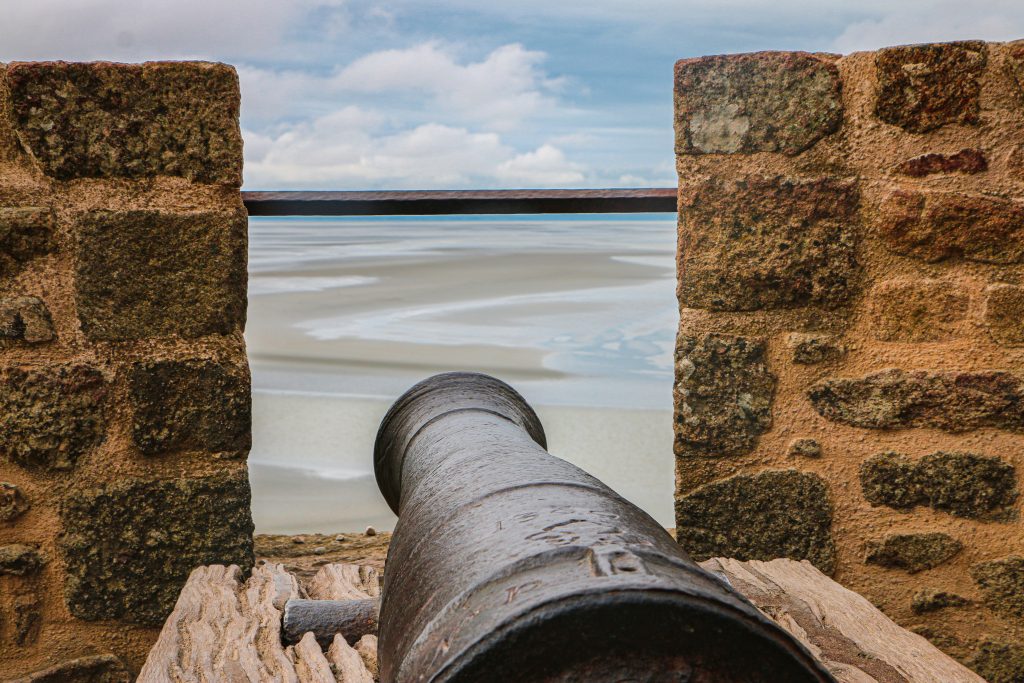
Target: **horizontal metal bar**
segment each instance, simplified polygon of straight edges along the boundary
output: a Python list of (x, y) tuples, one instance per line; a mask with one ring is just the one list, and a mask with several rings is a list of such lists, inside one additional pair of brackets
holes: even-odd
[(676, 209), (676, 188), (638, 188), (633, 189), (501, 190), (437, 191), (242, 191), (243, 200), (251, 216), (356, 216), (381, 215), (501, 214), (582, 213), (674, 213)]

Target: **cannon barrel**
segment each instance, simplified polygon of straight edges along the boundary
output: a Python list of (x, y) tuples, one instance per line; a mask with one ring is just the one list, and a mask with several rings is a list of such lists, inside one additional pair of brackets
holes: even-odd
[(382, 494), (399, 517), (388, 553), (378, 630), (381, 683), (500, 681), (649, 682), (805, 682), (834, 680), (801, 646), (720, 579), (698, 567), (655, 520), (580, 469), (547, 453), (543, 428), (534, 411), (515, 390), (492, 376), (449, 372), (418, 383), (396, 401), (381, 423), (375, 446), (375, 472)]

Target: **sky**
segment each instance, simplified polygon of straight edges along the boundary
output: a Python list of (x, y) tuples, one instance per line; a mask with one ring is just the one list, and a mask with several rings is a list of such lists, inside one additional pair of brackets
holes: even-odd
[(386, 189), (673, 186), (672, 67), (676, 59), (701, 55), (776, 49), (846, 53), (897, 44), (960, 39), (1010, 40), (1024, 38), (1024, 0), (586, 0), (374, 0), (3, 0), (0, 61), (56, 59), (134, 61), (162, 59), (198, 59), (228, 62), (238, 69), (242, 90), (241, 122), (245, 144), (245, 189)]

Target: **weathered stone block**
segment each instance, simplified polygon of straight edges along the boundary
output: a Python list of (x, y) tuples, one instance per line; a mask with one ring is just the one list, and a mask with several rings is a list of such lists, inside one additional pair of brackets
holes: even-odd
[(131, 682), (131, 677), (122, 661), (113, 655), (93, 655), (70, 660), (43, 670), (35, 672), (23, 678), (13, 680), (9, 683), (127, 683)]
[(191, 338), (212, 334), (227, 334), (242, 331), (246, 310), (246, 217), (244, 211), (181, 213), (142, 210), (121, 212), (95, 211), (82, 215), (78, 228), (76, 295), (81, 327), (90, 340), (127, 340), (174, 335)]
[(0, 348), (21, 342), (33, 344), (52, 340), (55, 336), (51, 315), (49, 310), (43, 301), (36, 297), (28, 296), (0, 298)]
[(964, 149), (954, 154), (929, 153), (912, 158), (899, 164), (894, 170), (898, 173), (912, 177), (923, 177), (933, 174), (947, 174), (954, 173), (975, 174), (988, 170), (988, 162), (982, 150), (976, 149)]
[(36, 574), (44, 564), (44, 558), (36, 548), (22, 544), (0, 545), (0, 575), (23, 576)]
[(109, 390), (100, 370), (84, 365), (64, 365), (38, 368), (24, 367), (10, 367), (0, 371), (0, 454), (23, 466), (59, 470), (71, 469), (79, 457), (103, 441), (107, 423), (106, 400)]
[(242, 143), (238, 122), (240, 98), (237, 74), (228, 65), (196, 62), (172, 62), (139, 64), (40, 62), (10, 64), (8, 71), (15, 129), (24, 147), (32, 153), (46, 174), (63, 181), (78, 178), (122, 177), (133, 178), (161, 175), (180, 176), (196, 182), (241, 185)]
[(899, 189), (886, 195), (872, 213), (872, 222), (876, 232), (889, 249), (898, 254), (930, 262), (937, 262), (953, 257), (960, 257), (971, 261), (999, 264), (1024, 262), (1024, 203), (986, 196)]
[(878, 340), (898, 342), (930, 342), (947, 340), (956, 336), (958, 326), (967, 316), (971, 298), (966, 289), (958, 283), (927, 279), (913, 280), (890, 280), (881, 282), (871, 290), (869, 301), (870, 331)]
[(933, 532), (934, 533), (891, 534), (882, 539), (868, 544), (865, 562), (883, 567), (904, 569), (909, 573), (915, 573), (938, 566), (951, 559), (963, 549), (963, 544), (945, 533)]
[(911, 605), (911, 610), (918, 615), (932, 612), (951, 607), (960, 607), (968, 605), (970, 601), (961, 596), (952, 593), (930, 589), (923, 589), (913, 594)]
[(52, 212), (48, 209), (35, 207), (0, 208), (0, 277), (4, 277), (17, 273), (29, 260), (50, 252), (54, 248), (53, 233), (54, 224)]
[(858, 193), (855, 183), (830, 179), (800, 180), (751, 176), (738, 180), (714, 178), (694, 184), (684, 184), (680, 192), (679, 297), (683, 307), (728, 311), (793, 308), (813, 304), (832, 309), (847, 302), (858, 287), (860, 271), (856, 251), (858, 236)]
[(1010, 556), (1005, 558), (974, 564), (971, 569), (971, 574), (984, 596), (987, 605), (997, 613), (1010, 618), (1024, 617), (1024, 557)]
[(753, 449), (760, 435), (770, 428), (772, 419), (771, 407), (776, 380), (767, 365), (763, 340), (723, 334), (709, 334), (700, 339), (680, 338), (677, 354), (675, 404), (675, 451), (677, 456), (730, 456), (746, 453)]
[(839, 378), (822, 381), (810, 388), (809, 397), (816, 410), (825, 418), (851, 426), (874, 429), (887, 429), (931, 427), (953, 432), (959, 432), (984, 427), (993, 427), (1016, 432), (1024, 431), (1024, 380), (1010, 373), (999, 371), (958, 372), (888, 369), (860, 378)]
[(973, 124), (979, 121), (980, 78), (987, 63), (987, 45), (981, 41), (964, 41), (951, 43), (903, 46), (887, 48), (877, 51), (875, 58), (877, 84), (875, 112), (879, 119), (914, 133), (924, 133), (950, 123)]
[(1024, 644), (987, 640), (980, 645), (977, 652), (968, 665), (988, 683), (1019, 683), (1024, 680)]
[(77, 491), (67, 498), (60, 513), (64, 532), (60, 540), (66, 566), (65, 598), (72, 615), (85, 620), (117, 619), (158, 627), (174, 607), (178, 592), (194, 567), (207, 564), (238, 564), (246, 573), (253, 564), (252, 526), (248, 477), (244, 471), (204, 478), (163, 481), (130, 480), (117, 482), (102, 488)]
[(821, 456), (821, 447), (817, 440), (808, 438), (799, 438), (790, 442), (787, 453), (791, 456), (817, 458)]
[(681, 154), (775, 152), (795, 155), (809, 148), (822, 138), (838, 130), (842, 121), (841, 82), (836, 64), (826, 58), (800, 52), (762, 52), (696, 58), (677, 61), (675, 69), (676, 151)]
[(30, 504), (18, 486), (8, 482), (0, 482), (0, 523), (7, 523), (15, 521), (30, 508)]
[(810, 561), (825, 573), (831, 574), (835, 567), (836, 554), (831, 532), (832, 512), (826, 485), (818, 476), (793, 470), (784, 470), (737, 476), (710, 483), (676, 500), (677, 535), (681, 546), (697, 561), (722, 556), (744, 560), (769, 560), (781, 557)]
[(984, 322), (991, 336), (997, 343), (1010, 346), (1024, 345), (1024, 287), (1002, 284), (998, 284), (986, 288), (985, 299)]
[(249, 374), (245, 366), (231, 366), (204, 359), (182, 361), (172, 360), (137, 362), (129, 372), (129, 399), (133, 410), (132, 427), (133, 440), (144, 454), (153, 455), (177, 450), (246, 451), (251, 447), (251, 407)]
[(918, 505), (924, 505), (962, 517), (999, 519), (1006, 516), (1017, 497), (1015, 467), (996, 457), (989, 457), (968, 453), (940, 451), (926, 456), (916, 463), (901, 455), (892, 452), (882, 453), (863, 462), (860, 469), (861, 486), (866, 499), (873, 505), (881, 505), (906, 510)]
[(844, 345), (831, 335), (793, 333), (788, 336), (788, 344), (792, 352), (792, 362), (803, 365), (811, 365), (838, 360), (845, 356), (847, 351)]

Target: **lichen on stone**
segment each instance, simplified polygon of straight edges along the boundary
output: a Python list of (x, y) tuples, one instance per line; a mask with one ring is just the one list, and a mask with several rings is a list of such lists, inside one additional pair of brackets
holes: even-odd
[(1024, 644), (992, 640), (985, 640), (980, 645), (976, 655), (969, 661), (969, 666), (989, 683), (1021, 683), (1024, 679)]
[(809, 561), (829, 575), (835, 570), (836, 550), (831, 534), (832, 512), (827, 486), (819, 476), (793, 470), (738, 475), (708, 484), (678, 498), (676, 502), (677, 537), (681, 546), (697, 561), (723, 556), (744, 560), (769, 560), (782, 557)]
[(788, 455), (795, 456), (813, 458), (817, 458), (821, 456), (821, 447), (817, 440), (809, 438), (801, 438), (792, 440), (788, 447)]
[(994, 560), (978, 563), (971, 567), (971, 575), (980, 588), (986, 603), (993, 611), (1009, 618), (1024, 618), (1024, 557), (1014, 555)]
[(939, 532), (930, 533), (892, 534), (878, 541), (873, 541), (868, 544), (865, 563), (892, 568), (899, 568), (911, 573), (933, 568), (953, 558), (962, 550), (963, 544), (947, 534)]

